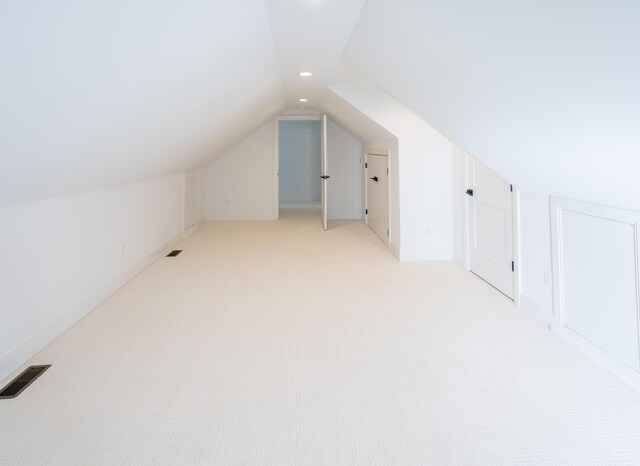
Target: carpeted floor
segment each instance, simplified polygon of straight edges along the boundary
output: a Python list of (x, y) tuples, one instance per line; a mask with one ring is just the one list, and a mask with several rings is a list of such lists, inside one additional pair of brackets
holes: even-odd
[(286, 213), (279, 222), (206, 223), (180, 245), (181, 256), (160, 259), (31, 361), (54, 365), (16, 400), (0, 400), (0, 463), (14, 465), (153, 465), (176, 464), (248, 465), (617, 464), (640, 464), (640, 396), (533, 320), (487, 284), (451, 263), (398, 263), (369, 229), (361, 222), (343, 222), (324, 233), (314, 212)]

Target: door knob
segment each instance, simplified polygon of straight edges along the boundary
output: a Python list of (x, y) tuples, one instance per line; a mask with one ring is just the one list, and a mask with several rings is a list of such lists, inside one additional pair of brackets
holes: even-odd
[(473, 189), (467, 189), (466, 192), (467, 195), (472, 196), (474, 195)]
[(370, 179), (376, 182), (378, 182), (378, 180), (379, 180), (377, 176), (373, 176), (375, 177), (371, 177)]

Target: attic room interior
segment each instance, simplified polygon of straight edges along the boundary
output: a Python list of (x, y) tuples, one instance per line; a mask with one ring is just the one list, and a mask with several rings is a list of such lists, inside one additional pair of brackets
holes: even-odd
[(399, 464), (640, 464), (640, 151), (637, 128), (640, 121), (640, 3), (627, 1), (311, 0), (174, 1), (102, 0), (53, 2), (6, 0), (0, 3), (0, 322), (0, 465), (161, 464)]

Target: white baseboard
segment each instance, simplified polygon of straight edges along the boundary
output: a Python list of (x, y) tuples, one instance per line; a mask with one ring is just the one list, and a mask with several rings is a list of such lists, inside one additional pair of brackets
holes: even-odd
[[(84, 300), (50, 323), (45, 327), (13, 349), (0, 357), (0, 382), (7, 378), (40, 351), (70, 328), (82, 318), (102, 303), (109, 297), (146, 268), (163, 255), (182, 239), (181, 233), (164, 244)], [(39, 361), (45, 364), (46, 361)]]
[(524, 294), (520, 294), (519, 299), (519, 308), (532, 316), (544, 324), (548, 326), (554, 323), (554, 318), (552, 309), (546, 307)]
[(453, 261), (453, 250), (413, 250), (401, 249), (399, 252), (399, 260), (404, 262), (417, 261)]
[(191, 235), (194, 232), (199, 228), (201, 223), (197, 223), (193, 225), (193, 226), (186, 230), (184, 232), (182, 235), (182, 239), (184, 239)]
[(582, 352), (605, 369), (640, 393), (640, 374), (611, 356), (609, 354), (574, 332), (564, 327), (560, 327), (556, 325), (552, 325), (551, 330), (565, 340)]
[(389, 246), (389, 248), (392, 254), (399, 260), (400, 260), (400, 250), (395, 243), (390, 243)]

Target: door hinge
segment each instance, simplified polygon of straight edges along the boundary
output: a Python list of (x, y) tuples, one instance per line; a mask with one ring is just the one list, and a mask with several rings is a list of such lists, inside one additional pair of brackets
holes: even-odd
[(365, 209), (365, 215), (368, 215), (368, 209)]
[(365, 163), (365, 168), (368, 168), (368, 163)]
[(389, 236), (389, 229), (387, 229), (387, 236)]
[(510, 191), (513, 192), (513, 185), (510, 185)]
[(513, 273), (515, 270), (515, 265), (513, 260), (511, 263), (511, 269)]
[(387, 171), (387, 176), (389, 174), (389, 170), (387, 167), (386, 173)]

